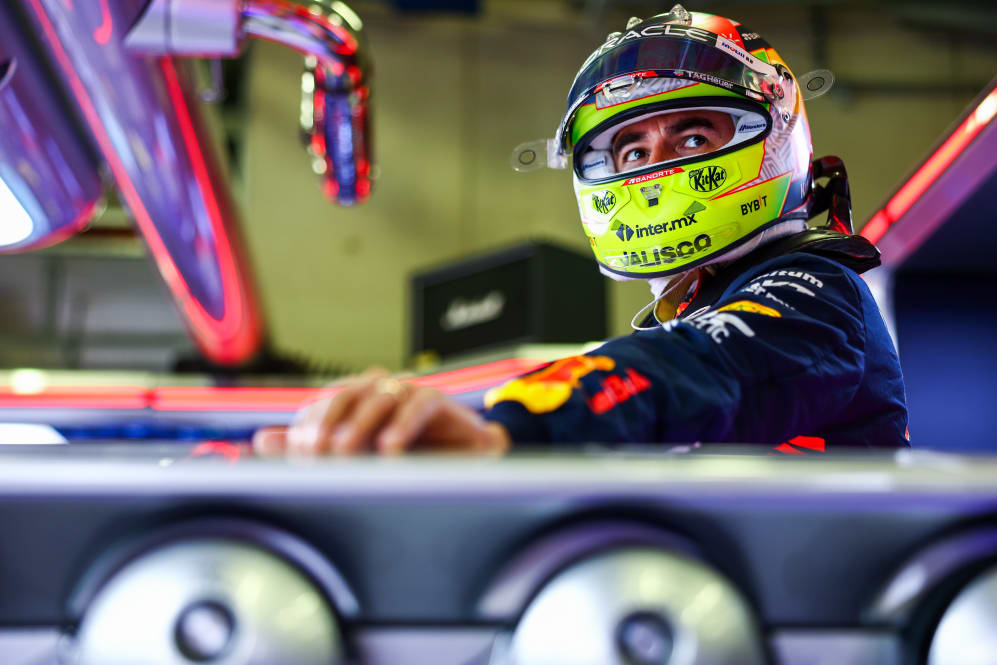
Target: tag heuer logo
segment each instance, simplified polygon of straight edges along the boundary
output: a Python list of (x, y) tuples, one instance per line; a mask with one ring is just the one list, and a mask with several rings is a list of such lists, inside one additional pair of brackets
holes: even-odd
[(689, 184), (693, 190), (704, 193), (713, 191), (718, 189), (724, 185), (726, 178), (726, 170), (719, 166), (708, 166), (701, 169), (693, 170), (689, 172)]
[(602, 192), (597, 192), (592, 194), (592, 200), (593, 208), (598, 212), (602, 214), (607, 214), (612, 210), (615, 205), (616, 199), (615, 195), (610, 191), (604, 191)]

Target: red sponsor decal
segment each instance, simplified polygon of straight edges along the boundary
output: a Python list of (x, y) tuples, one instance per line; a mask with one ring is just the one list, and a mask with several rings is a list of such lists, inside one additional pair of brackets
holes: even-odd
[(820, 437), (804, 436), (797, 436), (789, 440), (789, 443), (797, 447), (818, 452), (826, 452), (826, 441)]
[(822, 437), (801, 436), (795, 437), (784, 443), (780, 444), (773, 449), (777, 452), (792, 455), (805, 455), (808, 451), (822, 453), (826, 453), (826, 442)]
[(626, 78), (655, 78), (658, 76), (656, 72), (652, 70), (646, 70), (648, 71), (635, 72), (615, 77), (601, 83), (596, 87), (595, 92), (597, 93), (601, 91), (606, 87), (611, 85), (614, 81)]
[(737, 27), (738, 24), (726, 18), (719, 16), (713, 15), (705, 17), (697, 17), (695, 27), (717, 34), (733, 42), (743, 49), (744, 45)]
[(632, 368), (625, 368), (626, 377), (611, 375), (603, 379), (600, 391), (587, 400), (588, 405), (591, 411), (596, 414), (602, 414), (610, 410), (617, 405), (626, 401), (635, 395), (650, 388), (651, 382)]
[(651, 180), (672, 175), (683, 172), (683, 170), (680, 166), (675, 168), (665, 169), (626, 180), (623, 184), (626, 185), (638, 184)]

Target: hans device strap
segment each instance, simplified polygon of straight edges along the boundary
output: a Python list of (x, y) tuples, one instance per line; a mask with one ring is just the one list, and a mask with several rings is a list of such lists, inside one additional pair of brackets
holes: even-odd
[(702, 285), (691, 302), (680, 317), (715, 303), (734, 280), (755, 266), (776, 257), (799, 252), (817, 255), (834, 261), (859, 273), (863, 272), (880, 265), (880, 254), (878, 249), (862, 236), (845, 234), (825, 229), (812, 229), (770, 243), (724, 267)]
[[(825, 229), (811, 229), (770, 243), (722, 268), (702, 284), (691, 302), (677, 318), (681, 318), (715, 303), (735, 279), (755, 266), (777, 257), (796, 252), (814, 254), (834, 261), (860, 274), (880, 265), (880, 251), (863, 236), (846, 234)], [(656, 323), (652, 312), (640, 322), (640, 328), (654, 327)]]

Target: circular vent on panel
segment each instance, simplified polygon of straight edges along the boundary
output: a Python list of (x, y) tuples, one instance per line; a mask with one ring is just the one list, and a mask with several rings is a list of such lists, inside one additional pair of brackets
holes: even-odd
[(518, 557), (478, 604), (484, 616), (506, 614), (518, 598), (521, 612), (515, 630), (497, 643), (492, 663), (496, 665), (759, 665), (768, 661), (753, 611), (739, 591), (719, 572), (700, 560), (686, 542), (661, 531), (636, 525), (588, 525), (546, 538)]
[(992, 665), (997, 662), (997, 566), (993, 566), (975, 578), (959, 592), (944, 611), (931, 639), (927, 660), (928, 665)]
[[(88, 593), (73, 648), (77, 665), (186, 665), (200, 663), (247, 665), (282, 663), (290, 665), (334, 665), (345, 661), (343, 638), (329, 593), (296, 563), (260, 541), (293, 542), (299, 550), (308, 547), (284, 534), (255, 527), (252, 532), (269, 536), (250, 541), (223, 535), (191, 535), (158, 543), (111, 570), (100, 573), (101, 581)], [(196, 532), (211, 531), (202, 524)], [(347, 595), (347, 606), (354, 601)]]
[(904, 662), (932, 665), (992, 665), (997, 662), (997, 527), (985, 527), (951, 535), (924, 548), (909, 559), (889, 580), (875, 598), (867, 617), (873, 624), (893, 626), (903, 637)]

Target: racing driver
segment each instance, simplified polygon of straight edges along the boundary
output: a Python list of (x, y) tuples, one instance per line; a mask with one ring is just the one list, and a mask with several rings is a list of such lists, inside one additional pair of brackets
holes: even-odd
[[(303, 409), (290, 429), (270, 428), (258, 432), (254, 442), (261, 453), (347, 454), (368, 451), (395, 454), (413, 449), (444, 448), (499, 455), (515, 444), (720, 442), (759, 444), (789, 455), (848, 447), (907, 447), (905, 396), (899, 361), (875, 301), (858, 273), (878, 265), (879, 252), (863, 238), (852, 234), (848, 184), (843, 164), (833, 156), (814, 160), (800, 82), (775, 50), (757, 34), (736, 21), (675, 6), (670, 12), (630, 21), (622, 32), (615, 32), (584, 62), (569, 91), (566, 111), (553, 139), (520, 146), (512, 159), (519, 167), (571, 168), (582, 224), (602, 273), (614, 279), (647, 279), (654, 299), (634, 317), (635, 334), (610, 341), (586, 355), (566, 358), (488, 392), (483, 415), (431, 389), (397, 381), (378, 369), (345, 381), (336, 393)], [(826, 222), (811, 229), (806, 221), (826, 211)], [(820, 77), (805, 80), (809, 90), (824, 84)]]

